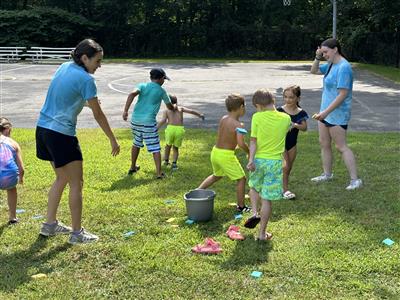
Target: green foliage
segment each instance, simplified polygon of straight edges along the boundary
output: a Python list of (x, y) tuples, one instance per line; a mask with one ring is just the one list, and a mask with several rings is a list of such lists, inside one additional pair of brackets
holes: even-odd
[[(330, 183), (315, 185), (309, 179), (321, 171), (320, 151), (316, 132), (302, 133), (299, 137), (298, 154), (291, 177), (291, 190), (297, 194), (297, 200), (275, 202), (268, 230), (274, 233), (274, 239), (266, 244), (253, 241), (256, 230), (244, 229), (243, 220), (236, 222), (247, 239), (242, 242), (231, 241), (224, 235), (228, 226), (235, 223), (233, 208), (228, 204), (235, 201), (235, 183), (225, 178), (213, 186), (216, 193), (214, 216), (210, 222), (191, 225), (185, 225), (185, 204), (182, 197), (184, 193), (196, 187), (211, 171), (209, 154), (215, 140), (215, 131), (188, 129), (180, 155), (179, 170), (173, 173), (165, 168), (168, 177), (161, 181), (154, 179), (154, 167), (151, 155), (145, 151), (141, 152), (138, 161), (142, 168), (134, 177), (125, 176), (130, 164), (131, 135), (129, 129), (115, 130), (121, 145), (121, 155), (111, 158), (108, 140), (99, 129), (78, 130), (78, 134), (84, 157), (84, 199), (83, 226), (100, 236), (99, 242), (91, 245), (69, 246), (65, 235), (41, 240), (38, 236), (41, 220), (33, 220), (32, 215), (45, 214), (47, 192), (55, 177), (49, 163), (38, 160), (35, 155), (34, 130), (14, 128), (13, 137), (21, 144), (26, 168), (25, 184), (18, 187), (19, 197), (18, 207), (26, 210), (17, 226), (6, 227), (7, 204), (2, 190), (0, 193), (0, 299), (311, 299), (397, 299), (400, 293), (399, 220), (400, 208), (399, 195), (399, 133), (349, 133), (348, 142), (356, 156), (360, 175), (366, 185), (362, 189), (352, 192), (344, 190), (348, 180), (348, 174), (339, 154), (335, 153), (334, 166), (335, 179)], [(204, 240), (208, 235), (221, 243), (224, 253), (214, 256), (193, 255), (189, 249)], [(63, 195), (58, 215), (60, 220), (70, 224), (67, 190)], [(390, 238), (396, 242), (391, 248), (381, 243), (384, 238)], [(256, 270), (264, 273), (260, 279), (251, 278), (250, 273)], [(34, 280), (30, 276), (43, 272), (48, 278)], [(164, 221), (172, 217), (176, 218), (177, 229)], [(123, 233), (133, 230), (137, 233), (129, 238), (123, 238)], [(239, 151), (239, 159), (245, 164), (245, 155)], [(176, 200), (175, 204), (165, 204), (166, 199)]]
[(5, 46), (17, 45), (18, 46), (28, 46), (69, 47), (74, 46), (77, 42), (85, 37), (90, 36), (95, 27), (94, 23), (79, 15), (67, 12), (63, 10), (55, 8), (34, 8), (36, 9), (15, 11), (5, 10), (0, 10), (0, 30), (2, 33), (0, 37), (0, 45)]
[[(97, 39), (104, 47), (108, 56), (121, 57), (165, 57), (170, 56), (215, 57), (240, 57), (248, 59), (311, 59), (317, 45), (332, 34), (332, 1), (306, 0), (293, 0), (290, 6), (283, 6), (282, 0), (221, 0), (217, 1), (179, 0), (92, 0), (88, 1), (66, 0), (17, 0), (13, 1), (0, 1), (0, 9), (15, 10), (18, 21), (8, 18), (0, 28), (5, 29), (6, 35), (0, 38), (0, 44), (11, 43), (19, 44), (29, 42), (52, 44), (54, 40), (67, 46), (73, 46), (82, 38), (89, 35)], [(400, 6), (394, 0), (365, 0), (351, 1), (337, 0), (338, 13), (337, 18), (338, 23), (337, 32), (344, 49), (352, 61), (356, 61), (400, 66)], [(53, 20), (49, 23), (46, 18), (33, 19), (26, 12), (32, 10), (44, 9), (46, 7), (60, 8), (58, 23)], [(82, 16), (84, 20), (77, 18), (71, 16)]]

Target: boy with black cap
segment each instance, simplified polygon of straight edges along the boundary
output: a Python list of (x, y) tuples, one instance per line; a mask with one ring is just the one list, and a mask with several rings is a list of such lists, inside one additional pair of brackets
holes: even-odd
[(161, 171), (161, 153), (160, 142), (157, 127), (156, 117), (161, 105), (161, 100), (165, 103), (168, 109), (173, 110), (175, 109), (166, 91), (161, 87), (166, 79), (170, 80), (163, 69), (159, 68), (155, 68), (150, 71), (150, 82), (146, 83), (140, 83), (133, 92), (130, 93), (127, 99), (122, 117), (126, 122), (128, 115), (128, 111), (135, 97), (139, 95), (137, 103), (135, 104), (131, 119), (131, 125), (133, 136), (133, 144), (131, 150), (131, 166), (128, 172), (128, 176), (137, 172), (140, 168), (136, 163), (140, 150), (143, 146), (143, 140), (145, 143), (148, 151), (153, 154), (154, 162), (155, 162), (157, 179), (162, 179), (165, 175)]

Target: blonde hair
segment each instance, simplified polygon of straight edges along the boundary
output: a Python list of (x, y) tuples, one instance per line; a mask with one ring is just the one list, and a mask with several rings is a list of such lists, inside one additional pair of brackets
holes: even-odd
[(265, 106), (276, 103), (275, 102), (275, 98), (274, 96), (269, 90), (265, 89), (258, 89), (254, 94), (252, 100), (253, 105), (256, 106), (256, 104), (264, 106)]
[(239, 94), (230, 94), (225, 100), (226, 107), (228, 111), (229, 112), (238, 110), (242, 106), (244, 106), (245, 102), (245, 101), (244, 97)]
[(2, 132), (7, 129), (12, 128), (12, 124), (11, 123), (7, 118), (1, 117), (0, 118), (0, 132)]

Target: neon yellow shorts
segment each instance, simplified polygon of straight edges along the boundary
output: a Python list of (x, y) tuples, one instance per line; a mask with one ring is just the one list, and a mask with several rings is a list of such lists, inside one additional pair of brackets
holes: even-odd
[(211, 152), (211, 160), (213, 171), (213, 175), (218, 176), (225, 176), (229, 177), (229, 179), (233, 180), (237, 180), (245, 176), (244, 171), (240, 163), (235, 155), (234, 150), (220, 149), (214, 146)]
[(172, 145), (178, 148), (182, 145), (182, 143), (185, 132), (184, 126), (176, 125), (167, 125), (167, 127), (165, 131), (165, 137), (167, 146), (168, 145)]

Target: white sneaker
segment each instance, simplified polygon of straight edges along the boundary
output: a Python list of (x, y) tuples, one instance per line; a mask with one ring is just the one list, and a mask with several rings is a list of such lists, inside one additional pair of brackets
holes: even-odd
[(99, 237), (87, 231), (86, 231), (82, 228), (80, 232), (78, 234), (72, 233), (71, 233), (69, 241), (70, 244), (87, 243), (89, 243), (97, 241), (99, 238)]
[(346, 188), (346, 190), (354, 190), (360, 188), (362, 185), (362, 180), (360, 179), (354, 179), (356, 180), (351, 180), (349, 185)]
[(319, 176), (312, 178), (311, 179), (312, 182), (323, 182), (328, 181), (332, 179), (333, 179), (333, 174), (328, 175), (324, 173)]

